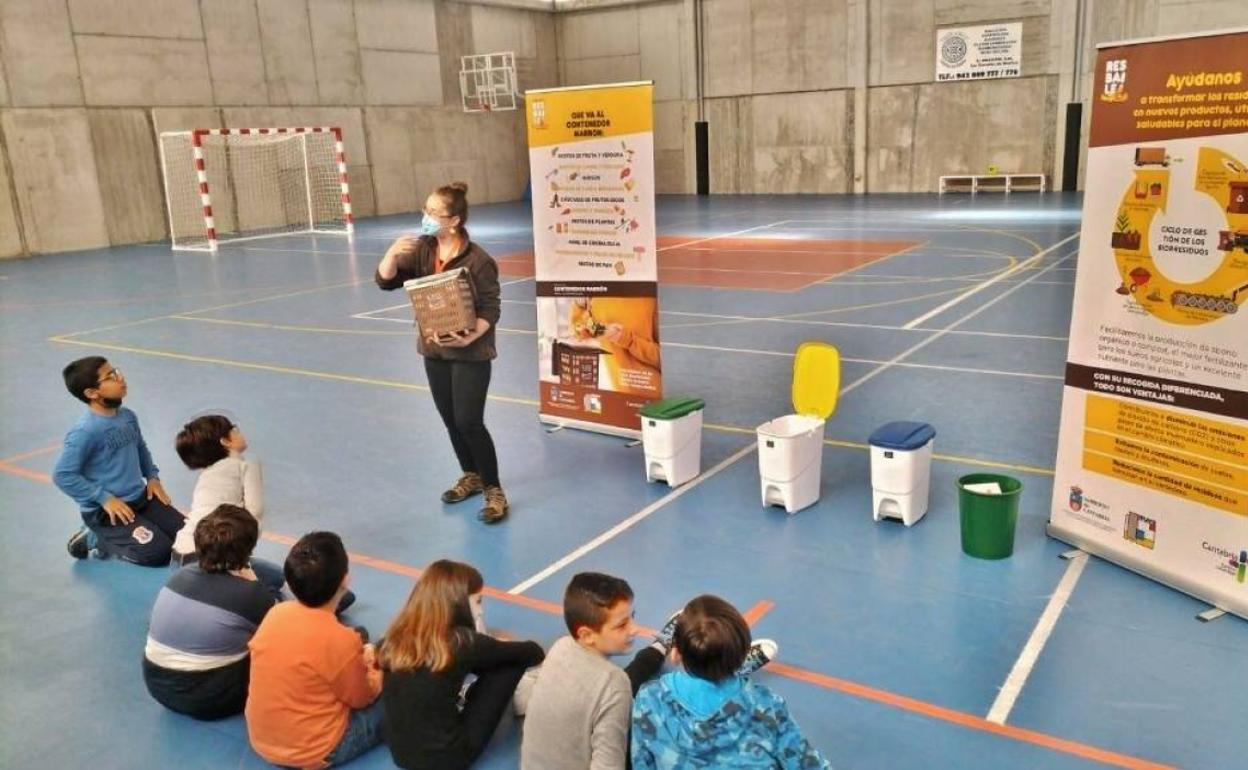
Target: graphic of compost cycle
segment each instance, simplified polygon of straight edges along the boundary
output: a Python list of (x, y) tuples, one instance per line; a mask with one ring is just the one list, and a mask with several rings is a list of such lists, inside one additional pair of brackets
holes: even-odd
[[(1248, 296), (1248, 163), (1221, 149), (1196, 142), (1205, 140), (1174, 140), (1170, 142), (1137, 146), (1134, 150), (1134, 180), (1121, 195), (1110, 241), (1122, 279), (1116, 293), (1129, 297), (1144, 310), (1166, 323), (1185, 325), (1205, 324), (1235, 314)], [(1210, 210), (1215, 205), (1223, 221), (1211, 223)], [(1187, 179), (1194, 180), (1189, 187), (1176, 184)]]

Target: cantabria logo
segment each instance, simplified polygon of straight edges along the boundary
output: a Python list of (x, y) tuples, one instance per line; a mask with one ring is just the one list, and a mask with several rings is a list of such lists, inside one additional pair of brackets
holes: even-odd
[(1243, 584), (1248, 576), (1248, 550), (1239, 550), (1238, 552), (1214, 545), (1206, 541), (1202, 543), (1202, 549), (1220, 557), (1216, 569), (1234, 577), (1237, 582)]
[(1083, 506), (1083, 490), (1078, 486), (1071, 486), (1069, 498), (1069, 507), (1074, 512), (1079, 512)]

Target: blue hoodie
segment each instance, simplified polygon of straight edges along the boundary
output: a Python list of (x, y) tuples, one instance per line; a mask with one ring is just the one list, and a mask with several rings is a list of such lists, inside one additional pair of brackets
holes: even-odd
[(787, 770), (828, 769), (831, 765), (803, 736), (800, 729), (790, 716), (784, 700), (766, 687), (742, 678), (733, 678), (717, 683), (697, 678), (683, 672), (673, 672), (643, 687), (634, 701), (631, 757), (634, 770), (683, 770), (687, 768), (730, 768), (742, 770)]

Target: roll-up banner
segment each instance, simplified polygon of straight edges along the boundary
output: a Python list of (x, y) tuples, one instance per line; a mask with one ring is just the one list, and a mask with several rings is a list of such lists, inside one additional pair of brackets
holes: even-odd
[(1082, 227), (1049, 530), (1051, 535), (1245, 618), (1248, 612), (1248, 224), (1248, 30), (1101, 45), (1096, 62)]
[(639, 409), (662, 395), (657, 296), (657, 265), (654, 192), (653, 84), (644, 82), (527, 91), (526, 106), (532, 193), (541, 415), (542, 422), (629, 436), (640, 435)]

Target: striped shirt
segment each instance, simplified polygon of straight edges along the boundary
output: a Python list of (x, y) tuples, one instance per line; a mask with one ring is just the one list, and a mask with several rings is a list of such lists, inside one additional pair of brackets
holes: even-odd
[(146, 659), (162, 668), (179, 671), (206, 671), (228, 665), (248, 656), (248, 643), (265, 615), (274, 606), (274, 597), (262, 584), (226, 573), (207, 573), (196, 563), (177, 571), (160, 591), (153, 607), (145, 651)]

